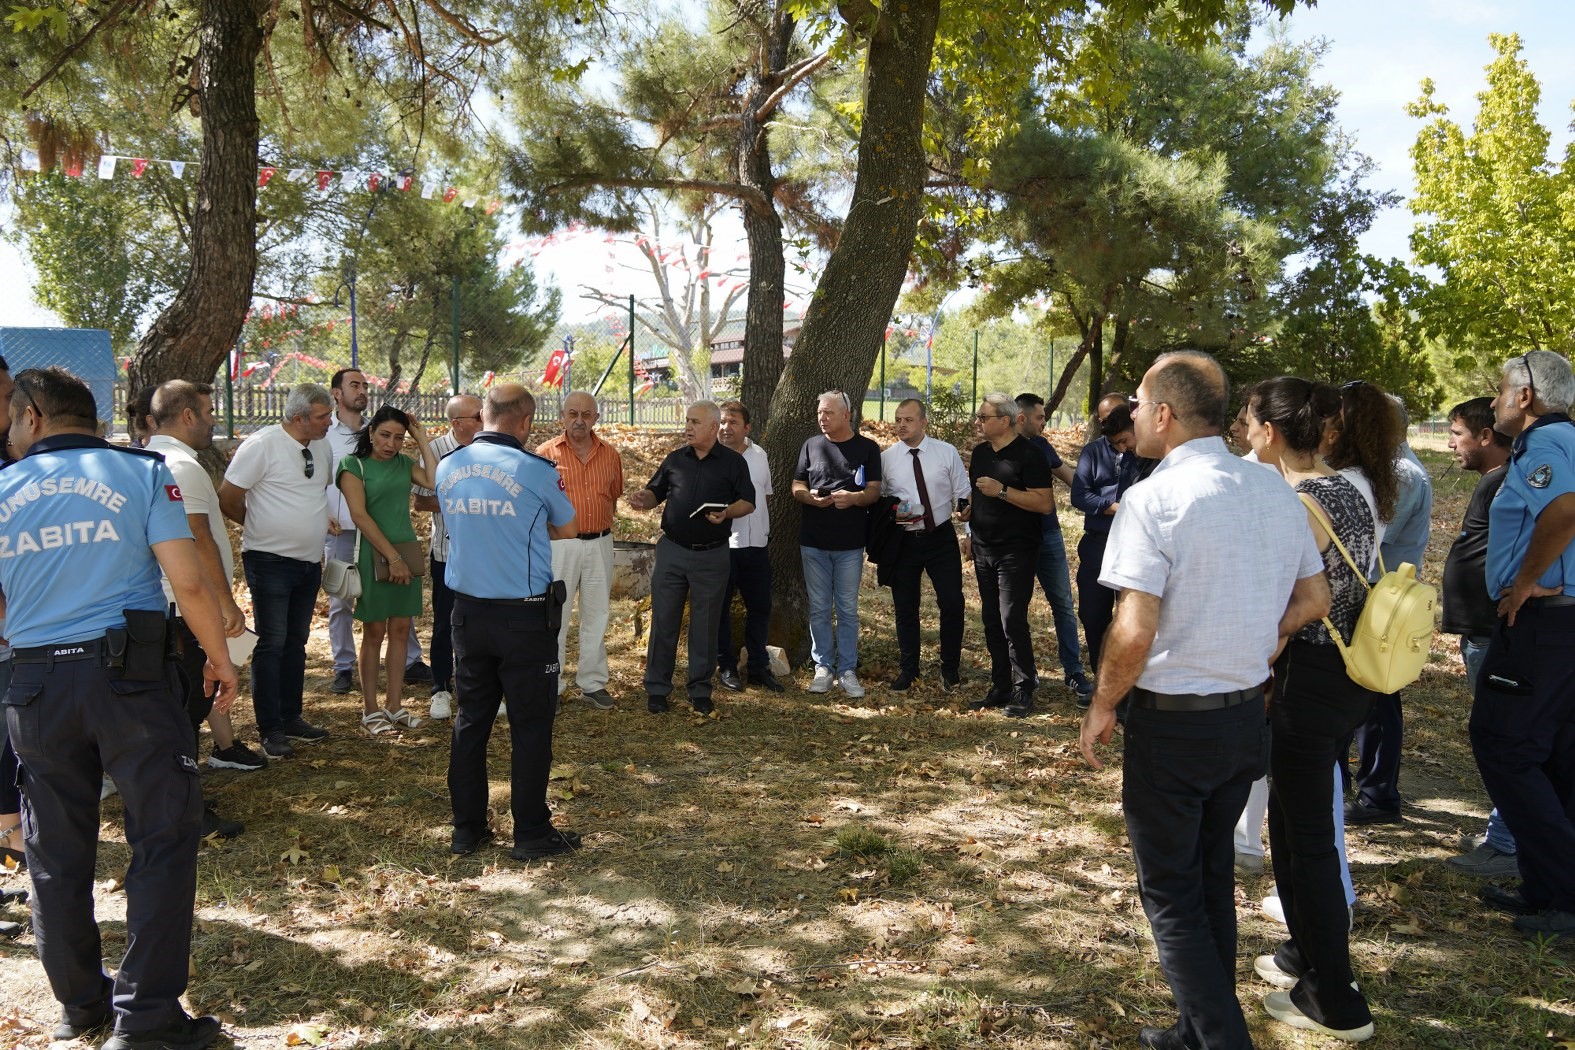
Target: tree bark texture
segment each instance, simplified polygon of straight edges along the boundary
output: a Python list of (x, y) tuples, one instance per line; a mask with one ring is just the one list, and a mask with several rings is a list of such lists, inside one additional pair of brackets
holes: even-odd
[(739, 201), (750, 259), (750, 282), (745, 314), (744, 352), (740, 398), (750, 409), (755, 434), (764, 435), (770, 423), (771, 399), (783, 371), (783, 307), (785, 287), (783, 224), (775, 202), (777, 182), (772, 166), (769, 135), (770, 113), (759, 119), (760, 110), (780, 84), (798, 22), (782, 3), (776, 10), (762, 44), (760, 70), (743, 109), (735, 153), (737, 177), (742, 184), (759, 190), (763, 199)]
[(254, 74), (264, 34), (255, 0), (203, 0), (198, 57), (198, 96), (203, 137), (197, 199), (192, 225), (190, 270), (179, 292), (142, 338), (128, 371), (132, 390), (178, 377), (204, 383), (212, 379), (239, 336), (251, 298), (256, 267), (256, 191), (259, 130)]
[[(816, 395), (831, 388), (847, 391), (855, 406), (861, 405), (908, 265), (923, 207), (926, 161), (921, 136), (927, 83), (941, 0), (912, 0), (905, 4), (867, 10), (869, 23), (863, 122), (858, 148), (856, 184), (839, 242), (831, 254), (807, 312), (794, 352), (787, 360), (771, 402), (771, 425), (763, 443), (771, 462), (774, 490), (787, 495), (800, 447), (816, 430)], [(791, 664), (798, 667), (808, 654), (807, 619), (798, 539), (800, 504), (788, 497), (773, 507), (771, 554), (774, 593), (772, 639), (786, 650)]]

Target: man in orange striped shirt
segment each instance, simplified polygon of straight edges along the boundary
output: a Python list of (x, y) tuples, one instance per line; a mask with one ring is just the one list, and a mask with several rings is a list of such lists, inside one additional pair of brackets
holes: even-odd
[(558, 690), (560, 698), (568, 688), (569, 677), (565, 660), (570, 608), (579, 594), (579, 654), (575, 679), (585, 699), (598, 710), (612, 710), (615, 701), (606, 688), (609, 675), (605, 636), (609, 613), (614, 551), (611, 533), (617, 503), (625, 487), (619, 451), (593, 431), (600, 414), (593, 396), (578, 390), (565, 396), (561, 413), (563, 433), (541, 444), (535, 452), (557, 465), (581, 532), (573, 539), (552, 539), (553, 578), (564, 581), (568, 594), (558, 638), (560, 676)]

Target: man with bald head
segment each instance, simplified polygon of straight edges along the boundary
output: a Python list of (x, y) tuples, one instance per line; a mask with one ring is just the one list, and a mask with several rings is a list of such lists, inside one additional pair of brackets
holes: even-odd
[(552, 541), (554, 576), (565, 583), (568, 599), (558, 637), (560, 671), (558, 694), (561, 698), (569, 683), (566, 658), (570, 606), (579, 595), (579, 639), (576, 680), (584, 699), (599, 710), (612, 710), (615, 701), (605, 688), (610, 677), (604, 639), (609, 616), (614, 557), (612, 529), (618, 500), (623, 493), (624, 477), (619, 451), (594, 433), (599, 412), (596, 401), (588, 392), (576, 391), (565, 396), (560, 416), (563, 432), (538, 446), (536, 453), (558, 466), (580, 530), (575, 537)]
[[(1142, 1028), (1139, 1043), (1155, 1050), (1250, 1050), (1252, 1043), (1235, 990), (1237, 940), (1232, 837), (1252, 784), (1267, 768), (1270, 738), (1263, 691), (1272, 663), (1292, 634), (1330, 609), (1330, 592), (1306, 513), (1292, 488), (1272, 473), (1232, 455), (1222, 440), (1228, 386), (1222, 368), (1205, 353), (1161, 354), (1130, 401), (1138, 456), (1163, 458), (1148, 480), (1126, 492), (1113, 524), (1098, 582), (1117, 591), (1114, 621), (1108, 632), (1095, 694), (1083, 725), (1080, 745), (1087, 762), (1099, 769), (1094, 746), (1110, 742), (1119, 701), (1130, 703), (1125, 725), (1122, 801), (1142, 901), (1180, 1016), (1172, 1028)], [(1207, 629), (1199, 629), (1198, 610), (1209, 610)]]
[(728, 546), (732, 530), (731, 521), (752, 513), (757, 497), (745, 457), (719, 441), (721, 413), (714, 401), (700, 401), (688, 406), (684, 434), (687, 443), (667, 455), (647, 485), (631, 493), (627, 501), (635, 510), (648, 510), (665, 502), (651, 586), (651, 619), (644, 681), (650, 713), (661, 714), (669, 709), (679, 630), (686, 600), (690, 610), (686, 694), (697, 714), (711, 714), (719, 621), (724, 608), (731, 563)]
[[(431, 512), (430, 560), (431, 568), (433, 626), (430, 652), (433, 677), (429, 715), (435, 719), (447, 719), (453, 714), (453, 660), (451, 616), (454, 602), (453, 593), (446, 580), (449, 539), (440, 503), (431, 489), (415, 487), (414, 509)], [(451, 398), (446, 406), (449, 431), (431, 442), (434, 453), (439, 460), (456, 449), (470, 445), (482, 425), (482, 401), (473, 395), (461, 393)]]

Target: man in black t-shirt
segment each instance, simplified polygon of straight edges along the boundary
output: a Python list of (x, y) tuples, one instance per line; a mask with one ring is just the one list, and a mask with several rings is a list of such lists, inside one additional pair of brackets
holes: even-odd
[[(818, 398), (817, 417), (822, 433), (807, 440), (801, 448), (792, 486), (792, 497), (805, 506), (801, 515), (800, 544), (809, 610), (812, 655), (817, 669), (807, 691), (825, 694), (835, 681), (850, 698), (865, 695), (855, 671), (858, 660), (858, 594), (862, 573), (869, 507), (878, 500), (881, 489), (881, 448), (872, 440), (857, 434), (852, 425), (851, 401), (845, 393), (833, 390)], [(833, 633), (833, 606), (836, 619)]]
[(965, 515), (971, 526), (971, 549), (975, 564), (985, 636), (991, 659), (991, 690), (971, 708), (1002, 707), (1009, 717), (1024, 717), (1032, 712), (1036, 669), (1027, 615), (1039, 557), (1043, 516), (1052, 508), (1052, 474), (1044, 454), (1017, 433), (1020, 411), (1015, 401), (1004, 393), (992, 393), (982, 400), (975, 419), (984, 441), (973, 450), (969, 471), (973, 486), (971, 504)]
[(757, 497), (744, 457), (719, 442), (720, 409), (713, 401), (699, 401), (686, 410), (685, 445), (667, 455), (649, 483), (627, 497), (630, 507), (646, 511), (665, 501), (652, 581), (651, 628), (646, 659), (645, 684), (651, 714), (667, 712), (672, 689), (678, 635), (686, 599), (690, 609), (686, 694), (697, 714), (713, 712), (712, 683), (716, 661), (716, 641), (730, 569), (728, 546), (732, 520), (751, 514)]
[[(1460, 635), (1460, 647), (1470, 687), (1473, 691), (1498, 615), (1498, 602), (1487, 590), (1486, 569), (1490, 506), (1506, 477), (1512, 439), (1494, 429), (1495, 418), (1491, 398), (1481, 397), (1458, 404), (1449, 414), (1449, 446), (1461, 468), (1480, 474), (1458, 534), (1447, 556), (1442, 576), (1442, 632)], [(1495, 808), (1490, 816), (1485, 835), (1470, 851), (1445, 861), (1449, 866), (1462, 873), (1484, 877), (1518, 875), (1517, 843)]]

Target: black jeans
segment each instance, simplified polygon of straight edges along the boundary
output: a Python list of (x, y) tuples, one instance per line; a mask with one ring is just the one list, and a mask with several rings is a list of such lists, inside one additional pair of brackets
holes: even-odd
[(1230, 708), (1200, 712), (1161, 711), (1132, 705), (1126, 719), (1123, 776), (1123, 808), (1138, 874), (1140, 897), (1150, 922), (1159, 958), (1179, 1011), (1178, 1029), (1188, 1046), (1224, 1050), (1241, 1050), (1252, 1045), (1235, 991), (1237, 935), (1234, 899), (1234, 827), (1246, 804), (1251, 785), (1268, 767), (1270, 732), (1261, 701), (1253, 700)]
[(920, 671), (920, 636), (919, 613), (922, 576), (927, 573), (934, 591), (940, 620), (940, 665), (943, 673), (954, 679), (958, 676), (963, 633), (964, 602), (962, 588), (962, 563), (955, 527), (948, 521), (930, 532), (908, 532), (903, 534), (901, 554), (893, 571), (892, 590), (901, 671), (917, 676)]
[(1016, 689), (1033, 690), (1037, 681), (1035, 660), (1027, 613), (1034, 586), (1039, 550), (1036, 535), (1034, 543), (994, 550), (975, 541), (973, 550), (980, 597), (981, 613), (991, 665), (992, 684), (1002, 690)]
[[(1375, 809), (1390, 811), (1398, 810), (1401, 800), (1398, 786), (1403, 738), (1402, 693), (1378, 694), (1369, 718), (1355, 731), (1354, 740), (1358, 754), (1358, 764), (1354, 774), (1347, 773), (1348, 780), (1356, 788), (1359, 803)], [(1348, 753), (1348, 749), (1342, 749), (1342, 757)]]
[(738, 672), (737, 651), (733, 644), (731, 607), (735, 594), (742, 596), (746, 613), (744, 635), (748, 673), (758, 674), (768, 669), (769, 661), (766, 646), (772, 603), (769, 551), (767, 547), (743, 547), (729, 549), (730, 572), (718, 628), (718, 666), (724, 670)]
[(259, 733), (264, 737), (301, 717), (306, 660), (305, 650), (316, 605), (322, 565), (259, 551), (245, 551), (242, 556), (245, 573), (253, 601), (254, 623), (259, 637), (252, 658), (252, 681), (253, 703)]
[(454, 602), (454, 593), (446, 583), (446, 562), (431, 558), (431, 572), (433, 624), (429, 653), (433, 679), (432, 692), (445, 691), (453, 692), (453, 667), (452, 626), (451, 621)]
[(1097, 673), (1104, 635), (1113, 621), (1116, 592), (1098, 583), (1109, 532), (1088, 532), (1084, 533), (1078, 544), (1079, 563), (1076, 578), (1079, 595), (1078, 615), (1084, 629), (1088, 668)]
[(474, 600), (456, 594), (452, 615), (452, 640), (457, 663), (457, 709), (454, 719), (448, 778), (456, 832), (476, 836), (488, 827), (487, 748), (500, 700), (506, 704), (511, 745), (511, 806), (516, 844), (545, 835), (550, 829), (550, 813), (546, 801), (557, 690), (557, 629), (548, 625), (546, 603), (511, 606)]
[(1331, 1029), (1353, 1029), (1372, 1021), (1365, 998), (1353, 988), (1349, 952), (1349, 917), (1340, 872), (1333, 817), (1334, 789), (1331, 773), (1342, 745), (1367, 718), (1378, 695), (1351, 682), (1336, 646), (1291, 640), (1274, 668), (1276, 692), (1271, 710), (1273, 737), (1269, 770), (1271, 791), (1268, 821), (1273, 871), (1291, 937), (1275, 954), (1281, 968), (1300, 978), (1290, 997), (1307, 1016)]
[(1481, 666), (1470, 721), (1470, 737), (1482, 778), (1495, 805), (1517, 841), (1523, 896), (1534, 906), (1575, 913), (1575, 659), (1575, 607), (1546, 608), (1526, 604), (1518, 612), (1514, 628), (1500, 618)]
[[(12, 742), (21, 765), (24, 832), (33, 886), (33, 922), (40, 960), (66, 1021), (80, 1024), (99, 1019), (113, 1002), (116, 1031), (133, 1034), (163, 1027), (181, 1016), (180, 998), (187, 986), (202, 803), (190, 719), (173, 686), (176, 675), (172, 664), (163, 682), (117, 679), (91, 659), (66, 662), (17, 664), (4, 701)], [(126, 919), (125, 953), (113, 981), (103, 972), (101, 942), (93, 901), (101, 777), (106, 771), (114, 780), (125, 805), (125, 830), (132, 858), (125, 877)]]

